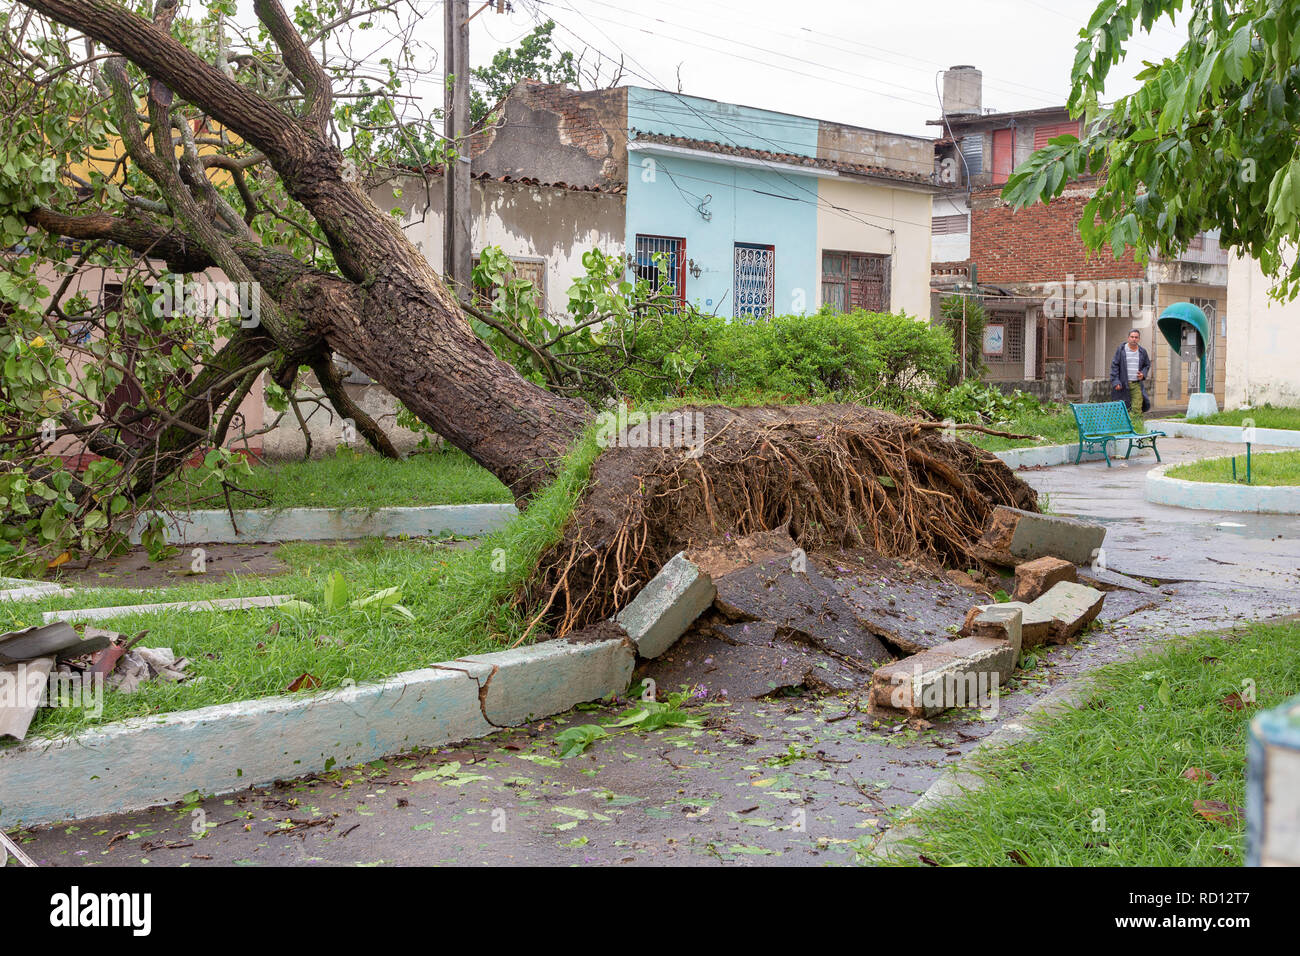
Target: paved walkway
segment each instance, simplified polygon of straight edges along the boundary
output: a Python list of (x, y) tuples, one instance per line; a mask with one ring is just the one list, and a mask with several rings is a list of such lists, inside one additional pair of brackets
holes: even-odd
[[(1228, 515), (1151, 506), (1142, 499), (1142, 478), (1156, 460), (1148, 456), (1108, 470), (1103, 463), (1022, 472), (1026, 480), (1050, 496), (1050, 510), (1105, 520), (1107, 564), (1115, 570), (1160, 580), (1156, 593), (1110, 592), (1101, 617), (1105, 625), (1078, 644), (1039, 652), (1037, 665), (1006, 687), (997, 713), (961, 712), (929, 724), (883, 723), (860, 713), (852, 697), (712, 701), (699, 710), (705, 727), (609, 737), (578, 758), (559, 760), (554, 737), (568, 725), (604, 722), (621, 708), (601, 705), (478, 741), (174, 807), (49, 827), (24, 836), (26, 852), (46, 865), (589, 864), (718, 864), (814, 865), (857, 862), (893, 818), (985, 736), (1053, 687), (1145, 645), (1181, 633), (1300, 612), (1300, 521), (1293, 517)], [(1174, 439), (1161, 444), (1166, 461), (1232, 452), (1232, 447)]]

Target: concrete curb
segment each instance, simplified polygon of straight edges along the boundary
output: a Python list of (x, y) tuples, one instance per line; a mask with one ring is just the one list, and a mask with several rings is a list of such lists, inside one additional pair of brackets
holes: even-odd
[[(1010, 449), (992, 453), (1013, 469), (1020, 467), (1045, 467), (1074, 463), (1078, 448), (1077, 444), (1064, 444), (1060, 445), (1038, 446)], [(1085, 453), (1082, 461), (1105, 461), (1104, 456), (1100, 452)]]
[(234, 512), (234, 523), (227, 511), (209, 510), (173, 513), (151, 512), (138, 516), (130, 534), (131, 543), (138, 543), (152, 516), (156, 515), (164, 521), (166, 542), (177, 545), (208, 543), (260, 543), (299, 540), (334, 540), (369, 537), (423, 537), (449, 535), (478, 536), (501, 528), (519, 514), (513, 503), (474, 504), (366, 509), (293, 508), (283, 509), (254, 509)]
[(556, 641), (446, 662), (379, 681), (316, 694), (284, 695), (119, 722), (64, 738), (33, 739), (0, 753), (0, 826), (29, 825), (136, 810), (175, 802), (189, 793), (218, 794), (428, 747), (486, 736), (498, 728), (565, 711), (577, 704), (624, 690), (630, 682), (636, 654), (625, 639), (585, 643)]
[(235, 598), (139, 605), (127, 605), (78, 609), (69, 609), (43, 612), (43, 623), (47, 624), (57, 621), (72, 622), (86, 620), (102, 620), (134, 614), (163, 613), (170, 611), (182, 611), (186, 612), (243, 610), (274, 607), (294, 600), (294, 595), (273, 595), (257, 597)]
[[(1153, 420), (1146, 422), (1147, 429), (1164, 431), (1170, 437), (1177, 437), (1224, 443), (1242, 443), (1242, 427), (1238, 425), (1212, 425), (1173, 420)], [(1286, 447), (1300, 447), (1300, 430), (1287, 429), (1255, 428), (1255, 441), (1261, 445), (1274, 445)]]
[[(1146, 500), (1154, 503), (1199, 510), (1277, 514), (1300, 514), (1300, 486), (1274, 486), (1192, 481), (1169, 477), (1167, 471), (1186, 462), (1156, 467), (1148, 472), (1145, 478), (1144, 493)], [(1281, 452), (1255, 452), (1257, 457)]]

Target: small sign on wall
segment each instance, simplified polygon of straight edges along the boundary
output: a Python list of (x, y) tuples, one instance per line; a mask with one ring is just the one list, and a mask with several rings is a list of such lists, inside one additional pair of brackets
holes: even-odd
[(1004, 353), (1005, 343), (1005, 326), (1001, 324), (990, 324), (985, 327), (983, 341), (983, 351), (984, 355), (1000, 356)]

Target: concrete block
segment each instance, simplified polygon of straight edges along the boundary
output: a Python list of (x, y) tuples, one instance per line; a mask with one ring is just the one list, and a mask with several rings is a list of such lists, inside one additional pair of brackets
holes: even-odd
[(1007, 641), (984, 637), (967, 637), (878, 668), (873, 675), (870, 702), (874, 707), (896, 710), (915, 716), (930, 716), (954, 707), (987, 706), (997, 693), (997, 688), (1008, 679), (1016, 665), (1017, 649)]
[(1015, 569), (1015, 585), (1012, 597), (1016, 602), (1031, 602), (1061, 581), (1077, 581), (1077, 570), (1074, 564), (1059, 558), (1047, 556), (1018, 565)]
[(1088, 563), (1101, 545), (1106, 533), (1105, 527), (1071, 518), (1041, 514), (1000, 506), (993, 512), (978, 545), (988, 551), (1005, 553), (1015, 558), (1030, 560), (1048, 556), (1056, 557), (1077, 564)]
[(1017, 663), (1022, 649), (1022, 625), (1023, 613), (1019, 605), (1013, 607), (1008, 604), (993, 604), (973, 608), (968, 614), (964, 625), (960, 633), (966, 637), (983, 637), (1002, 641), (1015, 648)]
[(683, 554), (679, 553), (669, 560), (660, 571), (615, 618), (632, 640), (640, 657), (649, 659), (659, 656), (678, 639), (701, 613), (713, 602), (716, 592), (713, 580)]
[(1105, 596), (1104, 592), (1081, 584), (1070, 582), (1059, 582), (1030, 605), (1052, 619), (1048, 642), (1059, 644), (1064, 643), (1074, 637), (1100, 613)]
[(1250, 724), (1248, 750), (1247, 796), (1247, 866), (1300, 866), (1300, 696), (1296, 696), (1279, 706), (1255, 717)]
[(484, 717), (494, 726), (512, 726), (567, 710), (576, 704), (598, 699), (608, 694), (625, 690), (630, 683), (636, 656), (625, 640), (616, 640), (582, 643), (554, 640), (505, 651), (462, 658), (443, 666), (453, 668), (460, 664), (474, 665), (481, 669), (473, 672), (479, 678)]
[(1050, 635), (1052, 618), (1042, 610), (1028, 603), (1011, 601), (995, 605), (976, 606), (968, 612), (966, 621), (959, 633), (963, 636), (975, 636), (979, 632), (970, 627), (976, 617), (983, 609), (991, 607), (1015, 609), (1021, 612), (1021, 651), (1023, 652), (1046, 643)]

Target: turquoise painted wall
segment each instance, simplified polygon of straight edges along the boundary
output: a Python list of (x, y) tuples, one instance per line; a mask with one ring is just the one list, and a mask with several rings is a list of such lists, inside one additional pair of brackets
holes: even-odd
[[(634, 150), (629, 152), (627, 211), (627, 250), (633, 253), (637, 234), (685, 238), (685, 255), (702, 269), (699, 279), (687, 274), (685, 296), (702, 310), (728, 316), (734, 315), (733, 279), (735, 243), (755, 243), (775, 246), (775, 314), (814, 311), (818, 300), (819, 267), (817, 252), (817, 178), (675, 156), (645, 154)], [(634, 87), (628, 91), (628, 123), (630, 131), (681, 136), (767, 150), (816, 156), (818, 123), (814, 120)], [(700, 204), (712, 217), (706, 220), (699, 210)]]

